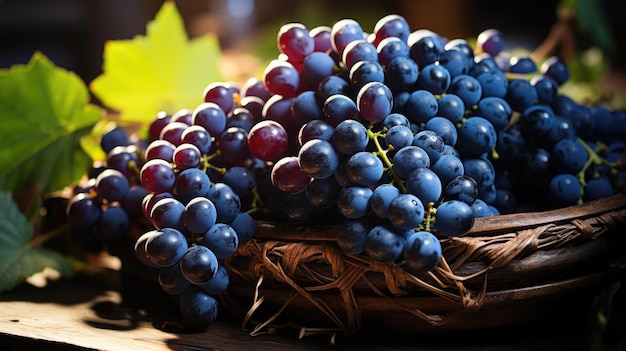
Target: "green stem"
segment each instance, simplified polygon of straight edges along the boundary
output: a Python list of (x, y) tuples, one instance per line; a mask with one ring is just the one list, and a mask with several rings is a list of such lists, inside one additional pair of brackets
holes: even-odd
[(373, 123), (371, 123), (367, 131), (369, 139), (373, 141), (376, 147), (376, 151), (374, 153), (382, 160), (386, 167), (391, 173), (393, 177), (393, 181), (403, 194), (407, 191), (404, 183), (400, 177), (394, 172), (392, 163), (387, 156), (387, 150), (383, 149), (379, 141), (379, 137), (385, 137), (385, 134), (381, 132), (376, 132), (372, 131)]

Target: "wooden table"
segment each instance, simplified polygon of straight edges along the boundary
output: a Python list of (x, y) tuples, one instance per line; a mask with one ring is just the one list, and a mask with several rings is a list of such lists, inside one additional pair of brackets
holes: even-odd
[[(529, 324), (511, 326), (495, 330), (428, 334), (396, 335), (370, 330), (349, 337), (337, 336), (335, 346), (331, 345), (329, 335), (308, 336), (299, 340), (297, 333), (283, 330), (273, 335), (250, 336), (240, 325), (240, 321), (225, 313), (204, 332), (186, 332), (157, 328), (158, 320), (144, 311), (122, 306), (122, 292), (110, 288), (117, 277), (109, 275), (105, 279), (99, 276), (77, 277), (69, 281), (57, 281), (42, 289), (24, 285), (8, 293), (0, 294), (0, 349), (4, 351), (15, 350), (101, 350), (112, 351), (125, 350), (140, 351), (163, 350), (303, 350), (333, 349), (338, 350), (482, 350), (579, 350), (587, 341), (585, 334), (587, 319), (593, 296), (578, 297), (567, 314), (560, 315), (551, 320), (542, 320)], [(137, 292), (149, 301), (151, 286)]]

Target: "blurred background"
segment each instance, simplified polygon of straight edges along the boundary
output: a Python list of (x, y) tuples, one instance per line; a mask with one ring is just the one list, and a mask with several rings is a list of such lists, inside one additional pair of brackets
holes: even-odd
[[(175, 0), (177, 6), (185, 22), (189, 36), (194, 37), (210, 31), (216, 34), (225, 53), (246, 55), (261, 65), (277, 55), (276, 34), (281, 25), (288, 22), (300, 22), (311, 28), (320, 25), (331, 25), (341, 18), (352, 18), (358, 21), (365, 31), (371, 31), (378, 19), (389, 13), (398, 13), (405, 17), (413, 29), (427, 28), (451, 39), (456, 38), (473, 39), (486, 28), (497, 28), (503, 33), (508, 45), (533, 49), (543, 41), (557, 21), (558, 5), (562, 3), (586, 4), (582, 17), (590, 17), (589, 7), (600, 13), (600, 26), (597, 18), (584, 28), (575, 23), (577, 49), (593, 46), (599, 39), (592, 34), (599, 27), (608, 28), (612, 45), (603, 57), (612, 70), (621, 71), (626, 67), (626, 56), (623, 49), (626, 36), (626, 2), (619, 0), (528, 0), (521, 2), (482, 0), (442, 0), (432, 1), (410, 0), (368, 0), (348, 1), (326, 0), (304, 1), (278, 0)], [(104, 41), (130, 38), (145, 33), (146, 23), (154, 18), (163, 0), (0, 0), (0, 68), (9, 67), (15, 63), (27, 63), (35, 50), (41, 51), (57, 65), (76, 72), (88, 83), (101, 73)]]

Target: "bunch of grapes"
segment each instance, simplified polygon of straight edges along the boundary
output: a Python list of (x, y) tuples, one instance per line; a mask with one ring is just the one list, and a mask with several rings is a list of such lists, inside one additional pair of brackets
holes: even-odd
[[(159, 113), (149, 127), (147, 139), (131, 145), (115, 130), (103, 135), (102, 148), (109, 153), (106, 168), (92, 180), (93, 189), (79, 192), (68, 207), (85, 226), (104, 221), (106, 211), (124, 211), (129, 219), (139, 216), (153, 226), (137, 238), (134, 249), (142, 263), (159, 270), (159, 284), (168, 294), (179, 295), (181, 313), (193, 323), (207, 324), (215, 320), (218, 304), (215, 297), (228, 288), (228, 273), (221, 263), (236, 251), (240, 243), (254, 236), (256, 220), (283, 221), (309, 225), (328, 223), (338, 224), (337, 245), (348, 254), (365, 255), (380, 262), (395, 262), (416, 273), (427, 271), (439, 264), (442, 254), (440, 239), (469, 232), (476, 218), (523, 211), (553, 209), (609, 196), (624, 188), (626, 141), (626, 112), (598, 105), (585, 106), (558, 92), (570, 76), (566, 63), (556, 56), (538, 63), (527, 56), (513, 56), (504, 49), (503, 35), (492, 28), (479, 34), (474, 45), (463, 39), (448, 39), (426, 29), (412, 30), (402, 16), (394, 14), (381, 18), (369, 34), (353, 19), (343, 19), (331, 25), (309, 29), (299, 23), (285, 23), (277, 33), (278, 56), (266, 66), (262, 76), (242, 83), (209, 82), (197, 107), (172, 114)], [(120, 224), (115, 231), (121, 234), (127, 226)], [(109, 215), (124, 223), (124, 215)]]

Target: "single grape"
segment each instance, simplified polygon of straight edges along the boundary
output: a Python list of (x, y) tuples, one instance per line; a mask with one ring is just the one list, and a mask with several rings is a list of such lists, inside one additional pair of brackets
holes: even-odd
[(273, 166), (271, 172), (271, 181), (274, 186), (283, 192), (292, 194), (305, 191), (311, 179), (311, 177), (300, 168), (298, 156), (288, 156), (280, 159)]
[(190, 168), (182, 171), (177, 176), (174, 187), (174, 192), (177, 197), (183, 204), (187, 204), (192, 199), (199, 196), (205, 196), (209, 193), (211, 186), (211, 182), (207, 173), (197, 168)]
[(410, 172), (405, 181), (406, 188), (406, 192), (415, 196), (422, 201), (423, 204), (436, 203), (442, 195), (442, 183), (440, 179), (434, 171), (428, 168), (417, 168)]
[(109, 203), (121, 201), (127, 194), (130, 188), (130, 184), (128, 180), (120, 171), (112, 169), (106, 169), (97, 176), (95, 186), (98, 195)]
[(250, 151), (253, 156), (265, 161), (276, 161), (286, 154), (288, 146), (288, 138), (287, 133), (283, 126), (277, 122), (272, 120), (264, 120), (257, 123), (252, 127), (247, 135), (247, 141)]
[(179, 300), (179, 308), (184, 319), (189, 323), (196, 325), (207, 325), (212, 323), (217, 319), (219, 308), (219, 304), (215, 297), (204, 291), (199, 287), (195, 286), (191, 286), (181, 293)]
[(355, 219), (363, 217), (370, 211), (369, 203), (371, 196), (372, 198), (373, 191), (367, 187), (359, 186), (351, 186), (342, 188), (339, 193), (337, 199), (337, 207), (343, 216), (350, 219)]
[(217, 274), (218, 266), (219, 268), (218, 260), (214, 253), (208, 248), (202, 245), (195, 245), (188, 248), (184, 253), (180, 259), (180, 264), (182, 273), (192, 284), (199, 285), (206, 283)]
[(171, 295), (177, 295), (182, 293), (191, 284), (183, 275), (179, 264), (174, 264), (174, 265), (167, 267), (162, 268), (159, 270), (157, 279), (160, 287), (162, 288), (162, 290)]
[(211, 228), (216, 223), (217, 217), (217, 210), (212, 201), (202, 196), (198, 196), (189, 201), (185, 207), (182, 218), (184, 226), (191, 232), (197, 234), (203, 234)]
[(425, 209), (421, 200), (417, 196), (407, 193), (398, 195), (394, 200), (392, 200), (389, 206), (388, 215), (390, 221), (393, 225), (395, 227), (402, 230), (407, 230), (415, 228), (423, 222), (425, 214)]
[(460, 236), (468, 232), (472, 227), (475, 219), (470, 205), (460, 200), (449, 200), (441, 203), (437, 208), (435, 215), (435, 228), (440, 233), (447, 236)]
[(150, 213), (150, 220), (156, 229), (173, 228), (179, 231), (184, 231), (185, 227), (183, 221), (183, 216), (185, 209), (185, 205), (175, 198), (163, 198), (155, 203)]
[(142, 167), (140, 173), (141, 184), (150, 192), (156, 193), (169, 192), (172, 190), (176, 179), (176, 175), (169, 162), (161, 159), (154, 159), (146, 162)]
[(362, 151), (353, 155), (348, 159), (347, 168), (347, 175), (350, 180), (360, 185), (367, 186), (373, 185), (380, 181), (384, 171), (383, 163), (378, 157), (370, 152)]
[(419, 273), (431, 270), (439, 264), (442, 256), (442, 248), (439, 239), (431, 233), (426, 231), (418, 231), (409, 236), (405, 245), (403, 252), (406, 267), (411, 271)]
[(162, 228), (147, 235), (144, 242), (144, 250), (150, 262), (160, 267), (169, 267), (178, 263), (186, 252), (188, 248), (187, 240), (184, 235), (180, 231), (173, 228)]
[(234, 229), (227, 224), (223, 223), (215, 223), (208, 231), (202, 235), (201, 244), (209, 248), (215, 255), (219, 259), (229, 258), (237, 249), (239, 245), (239, 238)]
[(406, 243), (407, 237), (406, 232), (398, 229), (388, 224), (374, 226), (367, 234), (364, 245), (365, 251), (369, 257), (380, 262), (392, 262), (399, 258), (403, 251)]
[(74, 225), (84, 228), (94, 225), (98, 222), (102, 214), (102, 210), (99, 201), (93, 196), (87, 193), (78, 193), (69, 199), (66, 210), (67, 215)]
[(194, 145), (189, 143), (182, 143), (177, 146), (173, 154), (173, 161), (179, 171), (185, 170), (191, 168), (196, 168), (200, 165), (201, 157), (201, 153), (199, 149)]
[(218, 295), (224, 293), (227, 289), (230, 283), (230, 279), (228, 271), (225, 266), (220, 264), (217, 271), (216, 275), (207, 282), (199, 286), (204, 291), (212, 295)]
[(310, 177), (313, 178), (326, 178), (334, 174), (339, 164), (339, 158), (332, 144), (324, 140), (318, 139), (314, 139), (305, 143), (300, 149), (298, 153), (298, 160), (300, 169)]
[(241, 201), (239, 196), (233, 191), (231, 187), (226, 184), (221, 182), (216, 182), (210, 189), (206, 197), (213, 202), (217, 210), (217, 222), (225, 223), (233, 220), (239, 212), (241, 208)]

